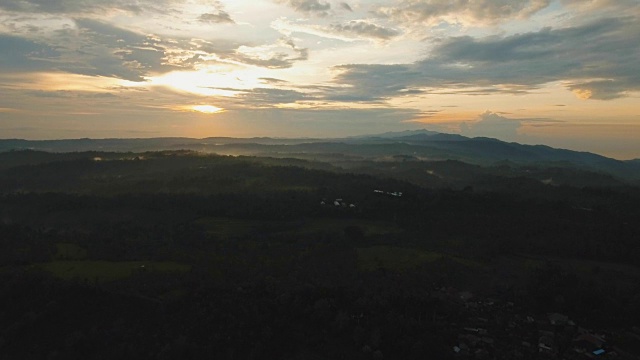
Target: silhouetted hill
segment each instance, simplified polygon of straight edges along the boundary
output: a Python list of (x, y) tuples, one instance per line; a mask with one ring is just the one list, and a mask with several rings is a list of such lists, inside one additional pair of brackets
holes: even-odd
[(441, 133), (424, 129), (420, 130), (410, 130), (395, 132), (388, 132), (380, 134), (367, 135), (352, 137), (353, 138), (384, 138), (389, 139), (420, 135), (425, 136), (433, 136), (441, 134)]
[(212, 153), (236, 155), (254, 155), (314, 159), (324, 157), (358, 158), (372, 160), (381, 160), (395, 158), (436, 161), (441, 160), (456, 160), (478, 165), (486, 166), (506, 161), (521, 165), (533, 165), (576, 168), (591, 171), (608, 173), (628, 180), (640, 180), (640, 160), (622, 161), (587, 152), (581, 152), (540, 145), (527, 145), (505, 142), (490, 138), (470, 138), (460, 135), (439, 133), (426, 130), (413, 131), (393, 132), (376, 135), (338, 139), (327, 139), (293, 138), (289, 139), (271, 138), (242, 138), (214, 137), (202, 139), (180, 138), (120, 139), (86, 139), (31, 141), (18, 139), (0, 140), (0, 151), (19, 150), (38, 150), (52, 152), (105, 151), (118, 152), (131, 152), (173, 150), (191, 150)]
[(553, 148), (545, 145), (527, 145), (504, 142), (496, 139), (482, 137), (472, 138), (451, 134), (437, 134), (417, 133), (393, 138), (396, 141), (419, 146), (426, 146), (437, 149), (440, 155), (450, 159), (457, 159), (467, 162), (478, 164), (493, 164), (500, 161), (509, 161), (522, 164), (538, 163), (580, 167), (595, 171), (602, 171), (626, 178), (633, 179), (640, 179), (640, 161), (636, 160), (628, 161), (620, 161), (592, 153)]

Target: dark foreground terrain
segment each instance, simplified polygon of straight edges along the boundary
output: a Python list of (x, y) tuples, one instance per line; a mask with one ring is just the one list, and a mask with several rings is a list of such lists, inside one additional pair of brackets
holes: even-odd
[(502, 163), (481, 166), (458, 161), (427, 161), (405, 155), (374, 159), (330, 152), (308, 153), (299, 156), (231, 157), (190, 151), (53, 153), (33, 151), (0, 152), (0, 359), (589, 359), (639, 359), (640, 353), (640, 188), (626, 178), (569, 166)]

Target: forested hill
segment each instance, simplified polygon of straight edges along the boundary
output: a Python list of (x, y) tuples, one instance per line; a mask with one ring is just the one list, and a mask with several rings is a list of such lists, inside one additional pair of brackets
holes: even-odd
[(182, 138), (116, 139), (83, 139), (32, 141), (16, 139), (0, 140), (0, 151), (23, 150), (29, 149), (51, 152), (107, 151), (128, 152), (175, 150), (180, 149), (231, 155), (262, 155), (282, 157), (314, 158), (314, 155), (322, 156), (338, 154), (343, 157), (352, 157), (369, 160), (384, 160), (394, 157), (403, 157), (410, 160), (456, 160), (483, 166), (508, 162), (520, 165), (535, 165), (574, 168), (611, 174), (619, 178), (636, 181), (640, 179), (640, 161), (622, 161), (587, 152), (580, 152), (539, 145), (524, 145), (516, 143), (509, 143), (490, 138), (470, 138), (459, 135), (438, 133), (425, 130), (418, 130), (359, 137), (332, 139), (237, 138), (215, 137), (202, 139)]
[[(556, 344), (545, 359), (574, 359), (577, 339), (585, 329), (608, 336), (605, 349), (622, 349), (628, 356), (616, 359), (639, 359), (636, 331), (640, 314), (640, 270), (638, 266), (640, 222), (640, 188), (617, 182), (614, 178), (585, 171), (508, 165), (486, 167), (455, 161), (417, 161), (406, 155), (372, 160), (337, 153), (325, 155), (334, 163), (290, 158), (213, 155), (193, 151), (52, 153), (28, 150), (0, 152), (0, 295), (0, 359), (358, 359), (540, 359), (538, 344), (543, 330)], [(339, 144), (344, 148), (385, 148), (410, 144)], [(553, 326), (548, 315), (565, 320), (566, 326)]]

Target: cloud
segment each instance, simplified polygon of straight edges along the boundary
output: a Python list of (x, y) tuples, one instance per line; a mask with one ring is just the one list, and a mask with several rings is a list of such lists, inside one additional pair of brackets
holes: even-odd
[(133, 81), (142, 81), (145, 75), (151, 72), (166, 72), (177, 69), (177, 66), (167, 64), (165, 60), (167, 49), (160, 39), (150, 36), (140, 34), (114, 26), (110, 24), (90, 19), (75, 19), (78, 30), (75, 41), (68, 50), (72, 51), (66, 64), (60, 67), (61, 70), (86, 75), (115, 77)]
[(492, 36), (478, 39), (468, 36), (442, 39), (431, 49), (429, 57), (411, 64), (382, 65), (360, 64), (341, 65), (334, 68), (338, 73), (334, 81), (343, 88), (344, 95), (367, 96), (373, 101), (401, 95), (409, 91), (434, 91), (440, 89), (474, 90), (481, 89), (486, 93), (499, 92), (520, 93), (537, 88), (546, 83), (560, 81), (583, 98), (612, 99), (626, 96), (631, 91), (640, 91), (640, 46), (637, 41), (640, 36), (640, 23), (634, 17), (605, 19), (578, 26), (558, 29), (546, 28), (539, 31), (508, 36)]
[(164, 52), (168, 52), (164, 62), (184, 69), (197, 68), (203, 65), (224, 64), (249, 65), (272, 69), (283, 69), (292, 67), (297, 61), (306, 61), (309, 57), (309, 49), (298, 47), (290, 37), (282, 37), (272, 44), (258, 45), (249, 46), (241, 42), (221, 39), (208, 41), (200, 39), (167, 39), (162, 44), (169, 43), (174, 47)]
[(480, 114), (474, 120), (467, 120), (468, 114), (461, 115), (458, 121), (452, 121), (448, 119), (444, 122), (441, 118), (451, 118), (453, 114), (444, 114), (439, 110), (434, 110), (421, 114), (419, 119), (410, 122), (421, 124), (429, 130), (450, 133), (459, 133), (462, 135), (470, 137), (483, 137), (494, 138), (506, 141), (510, 141), (527, 142), (533, 139), (522, 131), (523, 126), (534, 127), (550, 126), (564, 123), (564, 121), (546, 118), (513, 118), (507, 117), (508, 113), (486, 111)]
[[(194, 69), (198, 64), (205, 62), (197, 56), (199, 49), (195, 48), (195, 41), (176, 39), (161, 39), (155, 36), (142, 34), (121, 28), (105, 22), (87, 18), (75, 18), (70, 26), (53, 31), (43, 36), (38, 34), (38, 39), (30, 39), (25, 36), (0, 35), (0, 46), (3, 50), (0, 54), (0, 61), (3, 65), (0, 71), (63, 72), (82, 75), (110, 77), (134, 81), (144, 81), (147, 75), (173, 71)], [(232, 55), (241, 44), (219, 41), (215, 50)]]
[(239, 97), (244, 105), (264, 107), (273, 107), (274, 105), (295, 103), (299, 101), (308, 100), (312, 100), (312, 97), (304, 93), (298, 91), (292, 90), (269, 88), (256, 88), (242, 93)]
[(51, 91), (37, 90), (32, 90), (30, 91), (26, 91), (25, 94), (36, 97), (45, 98), (88, 98), (94, 99), (99, 98), (114, 98), (118, 96), (114, 94), (109, 92), (84, 92), (80, 91), (60, 90)]
[(25, 71), (37, 71), (55, 66), (57, 60), (60, 56), (60, 52), (51, 46), (20, 37), (0, 34), (0, 63), (0, 72)]
[(401, 34), (398, 30), (381, 26), (366, 20), (354, 20), (343, 23), (336, 23), (325, 26), (319, 25), (309, 24), (304, 20), (290, 21), (285, 18), (280, 18), (271, 23), (272, 28), (288, 36), (294, 33), (304, 33), (321, 37), (349, 42), (360, 40), (386, 41)]
[(496, 113), (488, 111), (484, 113), (480, 114), (477, 120), (473, 122), (463, 122), (460, 126), (460, 132), (462, 135), (474, 137), (488, 137), (514, 141), (518, 136), (518, 131), (522, 125), (522, 121), (507, 118)]
[(20, 71), (27, 72), (64, 72), (83, 75), (108, 77), (140, 82), (150, 76), (178, 70), (193, 70), (205, 64), (225, 63), (240, 64), (276, 69), (290, 68), (295, 62), (307, 60), (309, 56), (308, 48), (298, 48), (291, 38), (281, 38), (274, 44), (248, 46), (239, 41), (221, 40), (204, 41), (196, 39), (168, 38), (160, 38), (154, 35), (143, 34), (90, 18), (76, 18), (62, 28), (32, 35), (28, 34), (21, 36), (0, 34), (0, 72)]
[(280, 3), (285, 3), (296, 11), (321, 17), (325, 17), (328, 16), (331, 9), (331, 4), (320, 0), (276, 0)]
[(384, 27), (362, 20), (354, 20), (343, 24), (336, 24), (330, 25), (329, 29), (333, 32), (344, 34), (351, 34), (358, 37), (388, 40), (401, 34), (400, 32), (394, 29)]
[(377, 9), (376, 13), (381, 16), (387, 17), (409, 26), (417, 24), (434, 24), (444, 21), (452, 23), (493, 24), (517, 18), (527, 18), (550, 5), (551, 0), (459, 0), (455, 1), (445, 0), (402, 0), (392, 7), (383, 6)]
[[(225, 11), (223, 2), (215, 0), (138, 0), (134, 1), (128, 0), (0, 0), (0, 10), (5, 10), (9, 12), (35, 14), (39, 15), (46, 14), (50, 16), (58, 16), (65, 15), (69, 17), (100, 18), (106, 14), (123, 13), (130, 15), (141, 15), (147, 13), (165, 15), (169, 14), (174, 21), (180, 17), (187, 18), (185, 14), (193, 7), (189, 5), (203, 5), (212, 9), (196, 17), (199, 22), (213, 24), (235, 23), (229, 13)], [(193, 17), (190, 13), (188, 18)]]
[(166, 71), (176, 68), (164, 64), (165, 48), (155, 38), (125, 30), (95, 20), (85, 19), (75, 19), (76, 28), (64, 28), (37, 40), (14, 36), (0, 35), (0, 46), (3, 50), (0, 57), (4, 70), (18, 70), (34, 72), (53, 72), (62, 71), (76, 74), (113, 77), (135, 81), (142, 81), (144, 76), (151, 71)]
[(213, 24), (222, 23), (236, 23), (227, 12), (222, 10), (212, 13), (204, 13), (197, 19), (201, 22), (206, 23), (215, 23)]
[(387, 65), (370, 64), (366, 65), (342, 65), (333, 68), (340, 72), (334, 80), (338, 84), (344, 86), (334, 89), (328, 96), (329, 99), (337, 101), (370, 101), (377, 102), (392, 97), (401, 95), (404, 92), (411, 90), (417, 90), (417, 85), (424, 74), (414, 66), (401, 64), (395, 65)]
[(136, 13), (141, 13), (145, 11), (166, 12), (167, 6), (180, 2), (177, 0), (138, 0), (134, 2), (127, 0), (24, 0), (0, 0), (0, 8), (9, 11), (30, 13), (73, 14), (102, 12), (112, 10), (118, 10)]
[(292, 67), (295, 62), (307, 60), (309, 56), (308, 48), (301, 48), (297, 47), (293, 40), (284, 36), (278, 40), (275, 44), (255, 47), (241, 46), (231, 54), (221, 56), (222, 58), (239, 62), (245, 64), (274, 69), (282, 69)]
[(571, 8), (586, 11), (594, 11), (600, 13), (611, 11), (625, 11), (628, 15), (628, 11), (640, 10), (640, 3), (636, 0), (561, 0), (562, 4)]
[(339, 5), (341, 9), (351, 12), (353, 12), (353, 10), (351, 6), (347, 3), (345, 2), (341, 2)]
[(258, 79), (262, 82), (266, 84), (280, 84), (287, 83), (287, 81), (285, 80), (275, 78), (271, 78), (265, 77)]
[(629, 91), (640, 91), (640, 73), (635, 76), (623, 79), (612, 79), (598, 80), (574, 83), (568, 85), (568, 88), (574, 92), (578, 98), (584, 99), (607, 100), (617, 99), (624, 96)]

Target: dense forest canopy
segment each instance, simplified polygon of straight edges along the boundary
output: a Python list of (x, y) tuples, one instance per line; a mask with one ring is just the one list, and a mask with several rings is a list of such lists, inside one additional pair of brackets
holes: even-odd
[[(640, 320), (640, 244), (637, 237), (640, 232), (640, 189), (618, 177), (570, 167), (500, 163), (486, 167), (457, 161), (423, 161), (395, 155), (383, 160), (323, 156), (283, 157), (229, 156), (174, 150), (159, 152), (97, 152), (53, 153), (26, 151), (0, 152), (0, 292), (7, 295), (0, 299), (0, 358), (190, 358), (371, 359), (452, 358), (463, 354), (451, 350), (471, 341), (460, 334), (481, 317), (489, 334), (483, 346), (474, 345), (479, 358), (537, 358), (539, 350), (521, 344), (537, 344), (542, 325), (521, 320), (559, 312), (582, 327), (609, 334), (610, 347), (624, 348), (624, 356), (635, 356), (633, 328)], [(573, 352), (576, 327), (557, 328), (553, 357)], [(473, 293), (473, 302), (461, 301), (458, 294)], [(520, 338), (502, 332), (512, 325)]]

